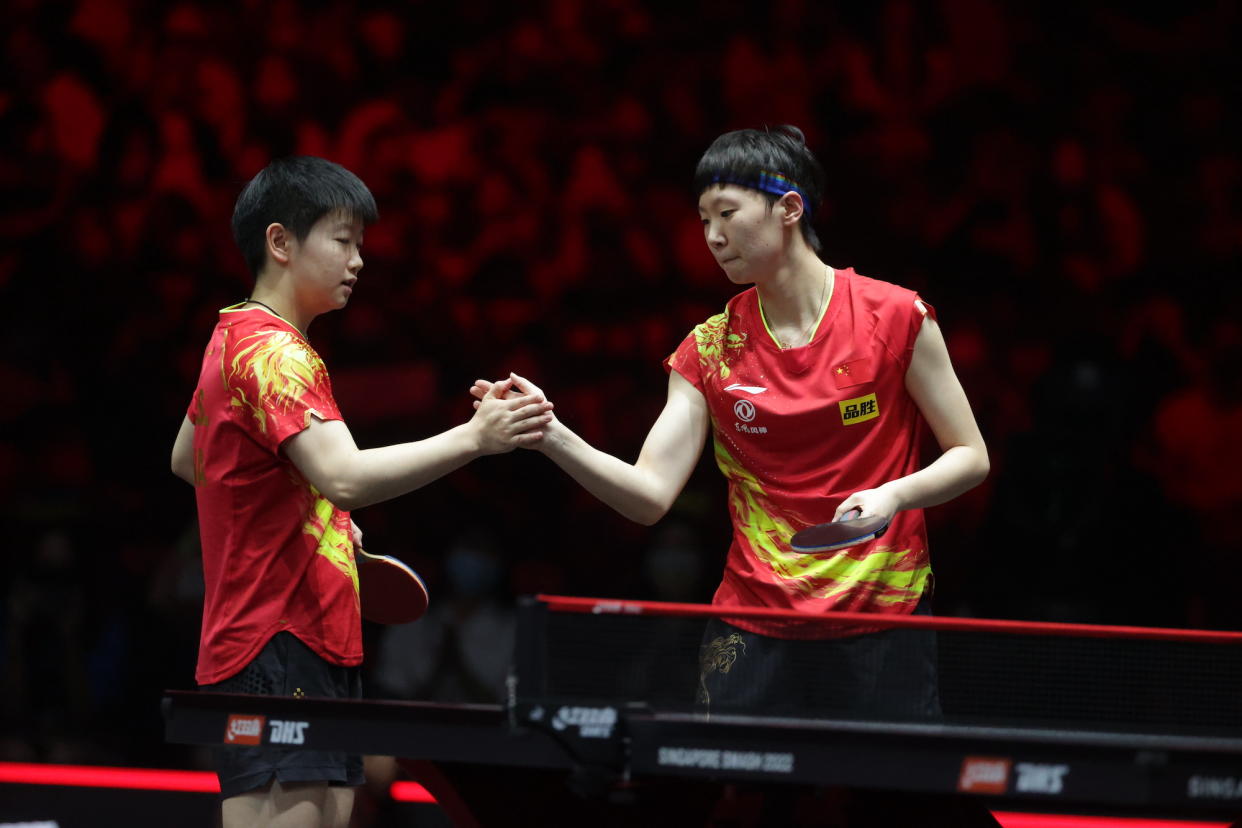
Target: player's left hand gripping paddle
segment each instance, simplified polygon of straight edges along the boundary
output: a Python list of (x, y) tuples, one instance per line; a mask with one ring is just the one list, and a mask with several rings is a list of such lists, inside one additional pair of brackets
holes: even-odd
[(791, 546), (794, 551), (805, 553), (829, 551), (846, 548), (864, 543), (882, 535), (889, 525), (889, 519), (882, 516), (858, 517), (860, 511), (856, 509), (848, 512), (839, 520), (815, 525), (801, 530), (794, 534), (791, 540)]
[(383, 624), (399, 624), (408, 623), (418, 619), (426, 612), (429, 602), (429, 594), (425, 584), (419, 575), (402, 561), (389, 556), (371, 554), (356, 545), (355, 556), (359, 579), (361, 612), (364, 619)]

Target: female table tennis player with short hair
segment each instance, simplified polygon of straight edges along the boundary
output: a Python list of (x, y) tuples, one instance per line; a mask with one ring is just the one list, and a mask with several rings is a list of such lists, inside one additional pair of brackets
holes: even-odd
[[(718, 466), (727, 478), (733, 538), (714, 606), (774, 607), (812, 613), (835, 610), (877, 613), (928, 612), (931, 571), (922, 509), (954, 498), (984, 480), (989, 468), (986, 447), (930, 306), (909, 290), (824, 263), (811, 219), (823, 196), (824, 174), (797, 127), (727, 132), (712, 143), (698, 163), (694, 180), (705, 241), (730, 282), (750, 287), (731, 298), (723, 311), (694, 328), (665, 362), (669, 377), (667, 401), (633, 465), (594, 448), (554, 417), (537, 447), (601, 500), (635, 521), (651, 525), (667, 512), (693, 472), (710, 429)], [(871, 634), (820, 624), (734, 620), (711, 622), (700, 655), (699, 706), (710, 711), (745, 708), (772, 713), (815, 709), (922, 718), (938, 714), (933, 639), (925, 635), (926, 647), (893, 646), (898, 633)], [(789, 538), (799, 529), (838, 518), (853, 509), (893, 519), (884, 537), (851, 549), (810, 555), (793, 552)], [(939, 457), (920, 469), (919, 437), (925, 423), (940, 446)], [(792, 660), (817, 664), (824, 675), (795, 677), (787, 668)], [(541, 394), (533, 383), (513, 377), (521, 393)], [(480, 399), (492, 384), (481, 380), (471, 391)]]
[[(308, 326), (318, 316), (347, 306), (363, 266), (361, 251), (365, 227), (379, 218), (372, 192), (353, 172), (322, 158), (295, 156), (273, 160), (242, 189), (233, 211), (234, 236), (254, 278), (253, 297), (222, 310), (203, 357), (198, 383), (170, 453), (172, 471), (195, 487), (204, 565), (205, 599), (196, 677), (201, 688), (221, 692), (361, 698), (362, 624), (358, 560), (362, 537), (348, 510), (389, 499), (422, 486), (480, 456), (512, 450), (523, 441), (535, 439), (546, 402), (490, 399), (469, 422), (424, 440), (360, 450), (339, 411), (324, 364), (307, 339)], [(365, 782), (361, 754), (263, 744), (220, 747), (213, 754), (221, 791), (221, 825), (350, 825), (355, 786)]]

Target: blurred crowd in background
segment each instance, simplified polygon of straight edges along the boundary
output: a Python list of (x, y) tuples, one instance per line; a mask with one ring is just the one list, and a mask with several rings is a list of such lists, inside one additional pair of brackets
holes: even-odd
[[(182, 765), (199, 759), (162, 741), (158, 699), (163, 688), (192, 688), (202, 590), (192, 490), (170, 474), (168, 459), (218, 309), (246, 297), (251, 283), (228, 227), (238, 189), (274, 155), (320, 154), (353, 169), (375, 192), (382, 220), (367, 231), (362, 278), (348, 308), (309, 329), (360, 446), (422, 438), (468, 419), (472, 380), (517, 371), (544, 387), (562, 419), (598, 447), (632, 460), (665, 397), (664, 356), (735, 291), (706, 252), (689, 183), (696, 158), (717, 134), (738, 127), (796, 123), (828, 170), (828, 201), (816, 216), (828, 263), (916, 289), (934, 306), (991, 451), (993, 472), (984, 487), (929, 513), (938, 614), (1242, 629), (1236, 586), (1242, 565), (1242, 330), (1237, 273), (1242, 254), (1241, 8), (1231, 2), (1012, 4), (983, 0), (836, 2), (744, 0), (358, 4), (336, 0), (151, 3), (138, 0), (14, 0), (3, 32), (0, 287), (6, 318), (0, 333), (0, 514), (10, 538), (0, 586), (0, 655), (4, 683), (0, 759)], [(432, 615), (409, 628), (368, 628), (367, 692), (386, 697), (488, 702), (500, 696), (516, 595), (538, 593), (709, 601), (730, 538), (724, 484), (707, 456), (669, 517), (651, 529), (628, 523), (596, 502), (538, 454), (522, 452), (484, 459), (412, 495), (355, 513), (371, 550), (404, 558), (432, 588)]]

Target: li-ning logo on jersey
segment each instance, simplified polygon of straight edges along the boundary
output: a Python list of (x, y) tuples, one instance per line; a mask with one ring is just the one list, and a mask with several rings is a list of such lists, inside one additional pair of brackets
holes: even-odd
[(878, 405), (875, 392), (862, 397), (840, 401), (839, 406), (843, 425), (851, 425), (873, 419), (879, 416)]

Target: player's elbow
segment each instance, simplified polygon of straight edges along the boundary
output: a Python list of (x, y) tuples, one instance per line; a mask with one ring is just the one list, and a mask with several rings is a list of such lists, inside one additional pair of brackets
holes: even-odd
[(195, 481), (193, 461), (188, 462), (174, 454), (171, 460), (171, 470), (173, 474), (188, 483), (193, 485)]
[(668, 514), (681, 492), (684, 482), (678, 484), (672, 475), (659, 468), (652, 468), (640, 458), (634, 469), (634, 474), (626, 478), (626, 483), (622, 486), (619, 498), (609, 500), (616, 510), (628, 519), (645, 526), (652, 526)]
[(371, 504), (365, 499), (361, 488), (348, 479), (341, 477), (322, 481), (323, 485), (316, 485), (317, 489), (335, 506), (342, 511), (352, 511)]
[(971, 453), (972, 461), (968, 469), (967, 480), (969, 484), (967, 488), (973, 488), (981, 484), (987, 477), (990, 472), (990, 459), (985, 445), (981, 443), (974, 447)]
[(625, 516), (635, 522), (645, 526), (651, 526), (658, 522), (671, 510), (672, 500), (665, 500), (652, 497), (653, 498), (643, 498), (632, 503), (624, 512)]
[(302, 477), (316, 491), (340, 510), (349, 511), (371, 504), (366, 500), (365, 471), (358, 461), (357, 453), (336, 453), (327, 451), (303, 441), (290, 444), (287, 454)]

